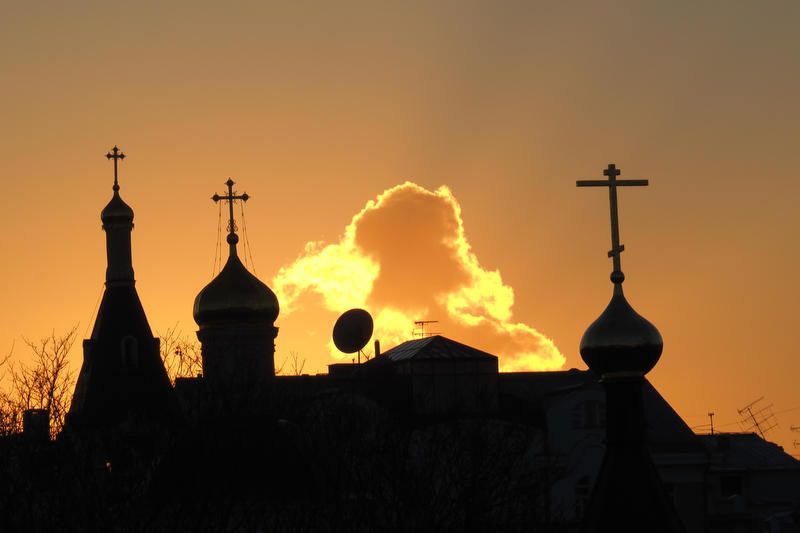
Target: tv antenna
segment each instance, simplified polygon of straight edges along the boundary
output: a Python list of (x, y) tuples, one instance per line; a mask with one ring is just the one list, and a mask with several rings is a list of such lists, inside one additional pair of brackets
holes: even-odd
[(747, 431), (757, 432), (762, 438), (766, 440), (765, 436), (768, 431), (778, 426), (777, 422), (772, 411), (773, 404), (762, 407), (756, 405), (765, 398), (762, 396), (736, 411), (741, 415), (740, 425)]
[(418, 320), (414, 322), (414, 328), (412, 331), (412, 337), (417, 338), (423, 338), (439, 334), (438, 332), (430, 332), (430, 331), (426, 333), (425, 329), (427, 325), (434, 324), (440, 322), (437, 320)]
[(338, 318), (334, 326), (332, 334), (333, 341), (336, 347), (344, 353), (349, 354), (358, 352), (358, 363), (361, 363), (362, 350), (372, 336), (374, 326), (372, 317), (366, 310), (355, 308), (347, 311)]

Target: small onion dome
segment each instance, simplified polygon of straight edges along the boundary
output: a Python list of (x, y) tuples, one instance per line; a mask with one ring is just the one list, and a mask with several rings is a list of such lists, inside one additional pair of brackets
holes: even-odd
[(663, 340), (655, 326), (636, 312), (625, 299), (621, 284), (617, 284), (610, 302), (605, 310), (587, 329), (582, 338), (580, 345), (580, 352), (584, 361), (592, 371), (601, 376), (612, 374), (627, 374), (644, 375), (655, 366), (663, 350)]
[(271, 289), (248, 271), (240, 261), (232, 246), (231, 254), (222, 270), (207, 286), (202, 289), (195, 299), (193, 314), (195, 322), (200, 326), (216, 322), (226, 322), (242, 320), (261, 320), (273, 324), (279, 313), (279, 301)]
[(101, 212), (101, 219), (104, 226), (111, 224), (132, 224), (134, 213), (131, 207), (124, 202), (116, 190), (111, 200)]

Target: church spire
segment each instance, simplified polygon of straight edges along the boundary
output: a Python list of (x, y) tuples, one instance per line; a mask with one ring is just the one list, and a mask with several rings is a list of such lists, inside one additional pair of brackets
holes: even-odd
[(613, 261), (613, 270), (610, 277), (614, 287), (612, 299), (606, 309), (596, 321), (589, 326), (581, 341), (580, 350), (582, 357), (589, 367), (601, 377), (607, 379), (617, 374), (635, 374), (642, 376), (653, 368), (661, 355), (663, 343), (659, 332), (651, 323), (636, 313), (626, 300), (621, 287), (625, 277), (622, 271), (620, 256), (625, 246), (620, 244), (617, 197), (617, 186), (648, 186), (648, 180), (621, 180), (615, 179), (622, 173), (613, 163), (603, 171), (608, 180), (580, 180), (575, 183), (579, 187), (605, 186), (609, 188), (609, 199), (612, 249), (607, 254)]
[(248, 412), (260, 405), (260, 397), (265, 394), (275, 373), (274, 364), (275, 340), (279, 329), (273, 325), (279, 314), (279, 302), (272, 290), (245, 268), (238, 256), (236, 248), (239, 238), (236, 233), (233, 204), (236, 200), (246, 202), (250, 197), (245, 193), (238, 195), (233, 190), (234, 182), (230, 179), (226, 180), (227, 191), (225, 195), (214, 194), (211, 198), (214, 202), (227, 201), (229, 217), (227, 241), (230, 247), (229, 258), (217, 276), (198, 293), (194, 303), (193, 316), (199, 327), (197, 334), (202, 346), (203, 367), (206, 393), (213, 409), (222, 409), (226, 413)]
[(636, 312), (625, 299), (622, 288), (624, 277), (621, 266), (620, 255), (624, 248), (619, 241), (617, 186), (647, 186), (648, 180), (617, 180), (620, 170), (610, 163), (603, 173), (609, 180), (580, 180), (576, 186), (605, 186), (609, 188), (612, 248), (607, 254), (613, 261), (611, 280), (614, 285), (611, 301), (601, 315), (586, 330), (580, 344), (580, 353), (587, 365), (600, 379), (606, 391), (606, 451), (585, 517), (583, 530), (588, 533), (614, 531), (645, 531), (657, 533), (679, 533), (683, 528), (665, 491), (647, 447), (643, 398), (644, 375), (654, 367), (662, 352), (663, 342), (657, 328)]
[(119, 162), (126, 157), (116, 145), (106, 156), (114, 165), (113, 197), (101, 213), (102, 227), (106, 234), (107, 263), (106, 284), (91, 336), (83, 342), (84, 360), (77, 381), (68, 419), (68, 426), (80, 431), (114, 427), (121, 424), (130, 430), (147, 432), (158, 424), (170, 424), (178, 412), (171, 386), (160, 356), (159, 339), (154, 338), (143, 307), (135, 288), (131, 252), (131, 236), (134, 212), (119, 196)]
[(134, 285), (134, 277), (131, 252), (131, 236), (134, 215), (133, 211), (122, 199), (119, 193), (118, 163), (127, 156), (116, 146), (105, 156), (114, 163), (114, 175), (113, 196), (111, 200), (101, 212), (102, 227), (106, 233), (107, 262), (106, 285)]

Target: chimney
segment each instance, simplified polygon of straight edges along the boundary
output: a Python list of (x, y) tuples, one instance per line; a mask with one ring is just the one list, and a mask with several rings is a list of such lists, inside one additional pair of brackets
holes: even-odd
[(46, 409), (27, 409), (23, 411), (23, 434), (28, 440), (38, 442), (47, 442), (50, 438), (50, 426), (49, 411)]
[(381, 355), (380, 346), (380, 341), (375, 339), (374, 344), (374, 357), (377, 358)]

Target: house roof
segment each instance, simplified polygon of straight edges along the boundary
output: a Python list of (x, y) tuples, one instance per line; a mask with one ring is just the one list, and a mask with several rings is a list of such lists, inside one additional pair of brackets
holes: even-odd
[[(602, 391), (602, 387), (596, 375), (590, 371), (572, 369), (565, 371), (503, 373), (499, 374), (499, 384), (501, 392), (538, 404), (547, 404), (569, 396), (580, 390), (593, 390)], [(643, 399), (646, 425), (645, 430), (646, 439), (653, 452), (661, 448), (671, 449), (682, 448), (703, 450), (696, 435), (657, 390), (645, 379), (643, 386)]]
[(779, 468), (800, 469), (800, 461), (785, 452), (782, 447), (766, 440), (754, 433), (717, 433), (713, 435), (699, 435), (702, 441), (713, 455), (712, 465), (721, 466), (732, 466), (748, 468)]
[(381, 356), (395, 362), (410, 360), (495, 360), (498, 358), (488, 353), (460, 343), (439, 335), (407, 341), (383, 353)]

